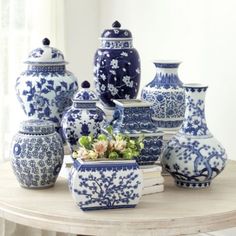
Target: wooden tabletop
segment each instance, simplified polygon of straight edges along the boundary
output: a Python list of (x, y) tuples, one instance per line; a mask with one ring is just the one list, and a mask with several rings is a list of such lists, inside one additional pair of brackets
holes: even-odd
[(66, 180), (60, 177), (55, 185), (52, 189), (38, 190), (29, 190), (20, 187), (13, 173), (9, 163), (2, 164), (0, 168), (0, 216), (8, 220), (21, 224), (33, 227), (49, 230), (79, 234), (92, 235), (136, 235), (156, 235), (160, 236), (189, 234), (212, 231), (236, 226), (236, 162), (229, 161), (227, 166), (221, 175), (217, 177), (210, 188), (197, 190), (183, 189), (175, 186), (170, 176), (165, 178), (165, 191), (161, 193), (144, 196), (138, 206), (133, 209), (123, 209), (83, 212), (75, 205), (68, 189)]

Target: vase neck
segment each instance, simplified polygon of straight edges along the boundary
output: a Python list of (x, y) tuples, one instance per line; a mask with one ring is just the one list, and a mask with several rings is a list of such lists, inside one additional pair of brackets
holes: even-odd
[(171, 88), (182, 87), (182, 83), (179, 78), (178, 75), (178, 71), (179, 63), (175, 62), (154, 62), (154, 64), (156, 67), (156, 75), (154, 79), (150, 84), (151, 87), (158, 87)]
[(191, 85), (191, 87), (186, 85), (185, 87), (186, 105), (185, 117), (183, 123), (179, 132), (180, 133), (191, 136), (204, 136), (208, 137), (212, 135), (211, 134), (207, 126), (205, 116), (205, 96), (207, 88), (208, 87), (204, 86), (200, 87), (200, 85)]

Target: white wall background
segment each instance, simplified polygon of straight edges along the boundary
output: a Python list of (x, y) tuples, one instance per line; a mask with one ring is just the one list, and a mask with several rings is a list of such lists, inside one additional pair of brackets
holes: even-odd
[(71, 63), (69, 67), (78, 77), (80, 82), (86, 79), (92, 81), (92, 70), (93, 56), (99, 43), (98, 37), (104, 28), (110, 27), (114, 20), (119, 20), (124, 28), (128, 28), (132, 31), (134, 39), (134, 45), (139, 52), (141, 57), (142, 69), (142, 78), (141, 87), (153, 79), (156, 70), (152, 64), (152, 59), (179, 59), (183, 62), (179, 70), (179, 76), (184, 83), (193, 82), (199, 82), (209, 85), (206, 101), (206, 114), (209, 128), (216, 137), (220, 140), (227, 150), (230, 159), (236, 159), (236, 144), (234, 136), (236, 132), (236, 12), (236, 0), (230, 0), (115, 0), (67, 0), (65, 4), (67, 13), (66, 18), (66, 52), (67, 60)]

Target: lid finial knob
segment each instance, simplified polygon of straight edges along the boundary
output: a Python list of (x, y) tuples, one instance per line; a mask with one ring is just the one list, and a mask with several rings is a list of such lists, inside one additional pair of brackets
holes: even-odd
[(90, 88), (90, 83), (89, 82), (85, 80), (85, 81), (82, 82), (81, 87), (84, 88)]
[(120, 28), (121, 26), (120, 22), (119, 21), (115, 21), (112, 25), (113, 28)]
[(44, 38), (42, 41), (42, 44), (45, 46), (49, 46), (50, 44), (50, 40), (48, 38)]

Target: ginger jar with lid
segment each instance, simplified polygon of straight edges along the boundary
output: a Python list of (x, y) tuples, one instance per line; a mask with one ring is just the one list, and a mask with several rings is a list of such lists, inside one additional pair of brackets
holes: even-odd
[(50, 41), (46, 37), (42, 42), (42, 46), (31, 51), (25, 63), (27, 64), (27, 69), (21, 73), (21, 74), (17, 79), (15, 87), (17, 97), (25, 113), (29, 118), (33, 119), (48, 120), (54, 122), (57, 131), (61, 132), (60, 125), (62, 115), (66, 108), (72, 105), (72, 98), (78, 87), (76, 77), (69, 71), (65, 68), (67, 63), (64, 59), (62, 52), (55, 48), (50, 46)]
[(63, 133), (66, 140), (70, 147), (71, 151), (76, 151), (79, 147), (78, 141), (80, 137), (84, 135), (86, 136), (92, 134), (96, 136), (101, 133), (101, 129), (105, 124), (106, 121), (105, 114), (100, 108), (96, 106), (98, 99), (97, 95), (90, 89), (90, 84), (88, 81), (84, 81), (81, 85), (82, 89), (74, 96), (73, 100), (73, 104), (70, 109), (67, 110), (64, 115), (62, 121)]
[(61, 168), (63, 162), (64, 154), (63, 143), (61, 138), (59, 134), (55, 132), (55, 128), (53, 123), (49, 121), (37, 120), (28, 120), (21, 123), (19, 132), (14, 136), (11, 147), (11, 159), (13, 170), (16, 176), (18, 181), (22, 187), (29, 188), (47, 188), (53, 186), (55, 183)]
[(94, 76), (96, 88), (97, 93), (100, 100), (104, 107), (110, 109), (114, 109), (115, 105), (112, 99), (136, 99), (139, 90), (140, 80), (140, 60), (139, 55), (137, 51), (133, 46), (133, 42), (132, 35), (130, 31), (126, 29), (121, 29), (121, 24), (117, 21), (115, 21), (112, 26), (112, 29), (107, 29), (102, 33), (101, 38), (101, 46), (96, 52), (94, 60)]

